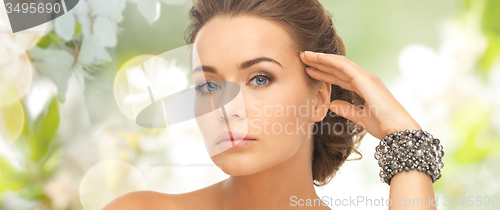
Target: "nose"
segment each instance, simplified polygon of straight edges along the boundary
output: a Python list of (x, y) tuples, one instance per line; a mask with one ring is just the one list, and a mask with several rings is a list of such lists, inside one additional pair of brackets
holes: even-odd
[(218, 111), (219, 115), (221, 120), (226, 120), (235, 119), (233, 120), (245, 118), (245, 115), (238, 112), (233, 112), (234, 109), (229, 109), (229, 112), (227, 108), (221, 107)]
[(246, 119), (246, 113), (245, 106), (242, 93), (241, 94), (241, 90), (238, 95), (232, 100), (228, 103), (224, 105), (221, 106), (218, 110), (219, 116), (221, 120), (241, 120)]

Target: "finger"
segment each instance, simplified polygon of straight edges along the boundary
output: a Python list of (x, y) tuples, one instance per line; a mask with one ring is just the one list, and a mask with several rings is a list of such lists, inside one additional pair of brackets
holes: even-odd
[(340, 100), (335, 100), (331, 102), (330, 102), (329, 106), (331, 111), (334, 112), (339, 115), (356, 123), (361, 125), (365, 124), (363, 122), (366, 115), (364, 115), (364, 109), (361, 109), (346, 101)]
[(380, 80), (376, 78), (376, 76), (367, 72), (360, 68), (350, 63), (347, 58), (343, 56), (331, 54), (324, 54), (308, 52), (305, 52), (304, 55), (309, 61), (311, 57), (324, 64), (329, 64), (334, 67), (344, 72), (349, 77), (353, 76), (348, 74), (355, 74), (349, 82), (351, 84), (342, 88), (352, 90), (365, 99), (366, 102), (370, 104), (379, 104), (379, 106), (383, 106), (385, 104), (389, 101), (396, 101), (390, 92)]
[(334, 67), (334, 68), (339, 70), (347, 75), (351, 80), (356, 77), (358, 77), (367, 73), (367, 72), (351, 64), (345, 56), (330, 54), (316, 53), (308, 51), (307, 50), (304, 54), (307, 60), (312, 62), (319, 63)]
[(345, 74), (350, 78), (352, 79), (360, 76), (362, 72), (355, 66), (350, 62), (349, 62), (345, 56), (341, 56), (332, 54), (325, 54), (319, 53), (321, 54), (317, 54), (317, 58), (318, 62), (331, 66), (339, 70)]
[[(345, 90), (346, 89), (352, 90), (364, 98), (371, 103), (378, 102), (377, 99), (382, 95), (387, 95), (386, 91), (383, 90), (384, 85), (374, 79), (374, 75), (365, 71), (362, 69), (357, 67), (357, 65), (353, 65), (345, 56), (330, 54), (325, 54), (309, 52), (305, 52), (304, 55), (308, 60), (315, 59), (319, 62), (326, 65), (330, 65), (340, 71), (345, 73), (349, 77), (351, 77), (350, 83), (351, 87), (346, 86)], [(349, 71), (353, 75), (349, 75)]]
[(311, 67), (307, 67), (309, 68), (306, 68), (306, 71), (311, 77), (328, 83), (337, 85), (345, 89), (349, 90), (354, 91), (354, 88), (352, 84), (351, 83), (340, 79), (334, 75), (327, 73)]
[(308, 65), (329, 73), (333, 74), (338, 77), (338, 78), (346, 81), (350, 81), (352, 79), (346, 75), (341, 71), (331, 66), (326, 65), (321, 63), (313, 62), (306, 59), (304, 54), (302, 53), (300, 56), (303, 62)]

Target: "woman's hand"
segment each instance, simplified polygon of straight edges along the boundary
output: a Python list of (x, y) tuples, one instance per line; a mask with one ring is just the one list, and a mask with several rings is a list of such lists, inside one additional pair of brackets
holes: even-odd
[[(353, 121), (364, 127), (370, 134), (379, 139), (384, 137), (389, 134), (403, 130), (408, 130), (421, 129), (418, 124), (395, 98), (377, 75), (369, 73), (364, 70), (357, 64), (349, 60), (345, 56), (330, 54), (322, 54), (307, 52), (305, 53), (300, 53), (301, 60), (306, 64), (315, 68), (308, 67), (306, 71), (312, 77), (325, 82), (338, 85), (343, 88), (354, 91), (365, 99), (365, 108), (361, 109), (345, 101), (335, 100), (330, 103), (330, 109), (337, 114)], [(397, 173), (391, 180), (389, 199), (393, 201), (390, 210), (403, 209), (425, 209), (434, 210), (438, 207), (427, 205), (430, 199), (435, 199), (431, 178), (426, 173), (414, 170)], [(406, 200), (422, 200), (422, 206), (400, 206), (396, 201)]]
[(367, 72), (354, 62), (341, 55), (316, 53), (307, 51), (299, 53), (302, 62), (315, 68), (308, 67), (306, 70), (311, 77), (328, 83), (337, 85), (345, 89), (354, 91), (365, 99), (365, 105), (364, 110), (345, 101), (337, 100), (330, 102), (330, 109), (337, 114), (354, 122), (362, 126), (373, 136), (380, 139), (392, 133), (407, 130), (422, 129), (401, 104), (396, 99), (378, 76), (374, 74)]

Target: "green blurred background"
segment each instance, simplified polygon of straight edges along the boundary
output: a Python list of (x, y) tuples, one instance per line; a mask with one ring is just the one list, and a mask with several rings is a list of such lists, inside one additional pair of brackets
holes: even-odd
[[(86, 11), (83, 6), (75, 12), (75, 18), (56, 23), (36, 39), (35, 45), (23, 48), (30, 63), (30, 77), (12, 74), (12, 67), (6, 68), (7, 57), (0, 57), (0, 87), (8, 89), (13, 84), (20, 84), (27, 80), (27, 89), (23, 95), (13, 91), (1, 92), (0, 141), (0, 209), (98, 209), (109, 200), (127, 192), (146, 189), (170, 193), (184, 192), (206, 186), (226, 177), (213, 166), (197, 170), (176, 167), (156, 168), (151, 164), (176, 163), (178, 156), (166, 139), (189, 135), (166, 129), (148, 129), (137, 126), (120, 99), (120, 84), (120, 69), (141, 63), (140, 55), (157, 55), (186, 45), (183, 34), (189, 24), (188, 11), (192, 5), (191, 1), (157, 0), (142, 0), (111, 3), (122, 7), (116, 10), (124, 19), (113, 18), (114, 13), (102, 11), (97, 14), (115, 21), (103, 26), (117, 26), (117, 30), (110, 32), (117, 41), (114, 45), (97, 41), (89, 48), (97, 57), (88, 61), (80, 56), (84, 50), (83, 43), (90, 37), (84, 17)], [(440, 138), (445, 148), (443, 176), (434, 186), (441, 209), (499, 209), (500, 192), (500, 63), (500, 0), (465, 0), (417, 1), (319, 0), (333, 15), (335, 26), (347, 49), (347, 57), (368, 71), (379, 76), (422, 127)], [(388, 196), (388, 186), (378, 181), (378, 167), (373, 157), (374, 148), (378, 144), (375, 138), (367, 135), (360, 149), (364, 157), (361, 161), (348, 161), (331, 184), (323, 188), (317, 188), (318, 194), (332, 196)], [(387, 208), (360, 205), (356, 209)], [(110, 59), (98, 52), (103, 49), (109, 53)], [(50, 55), (58, 55), (56, 62), (49, 59)], [(150, 17), (150, 13), (160, 14), (157, 19)], [(109, 34), (105, 34), (101, 40), (109, 40)], [(65, 38), (65, 29), (72, 32)], [(101, 184), (99, 176), (107, 177)], [(70, 61), (64, 69), (65, 58)], [(445, 206), (446, 195), (450, 202)], [(96, 195), (106, 199), (99, 200)], [(0, 45), (8, 49), (9, 45)]]

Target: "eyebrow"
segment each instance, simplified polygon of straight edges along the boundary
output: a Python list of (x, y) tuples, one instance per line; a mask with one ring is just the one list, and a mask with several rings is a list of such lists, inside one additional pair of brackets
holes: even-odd
[[(267, 57), (259, 57), (254, 59), (246, 61), (237, 66), (238, 70), (243, 70), (247, 69), (256, 64), (262, 62), (272, 62), (277, 64), (283, 67), (279, 62), (271, 58)], [(216, 74), (217, 73), (217, 69), (215, 67), (209, 66), (201, 66), (196, 68), (191, 72), (192, 74), (195, 72), (200, 71), (214, 73)]]

